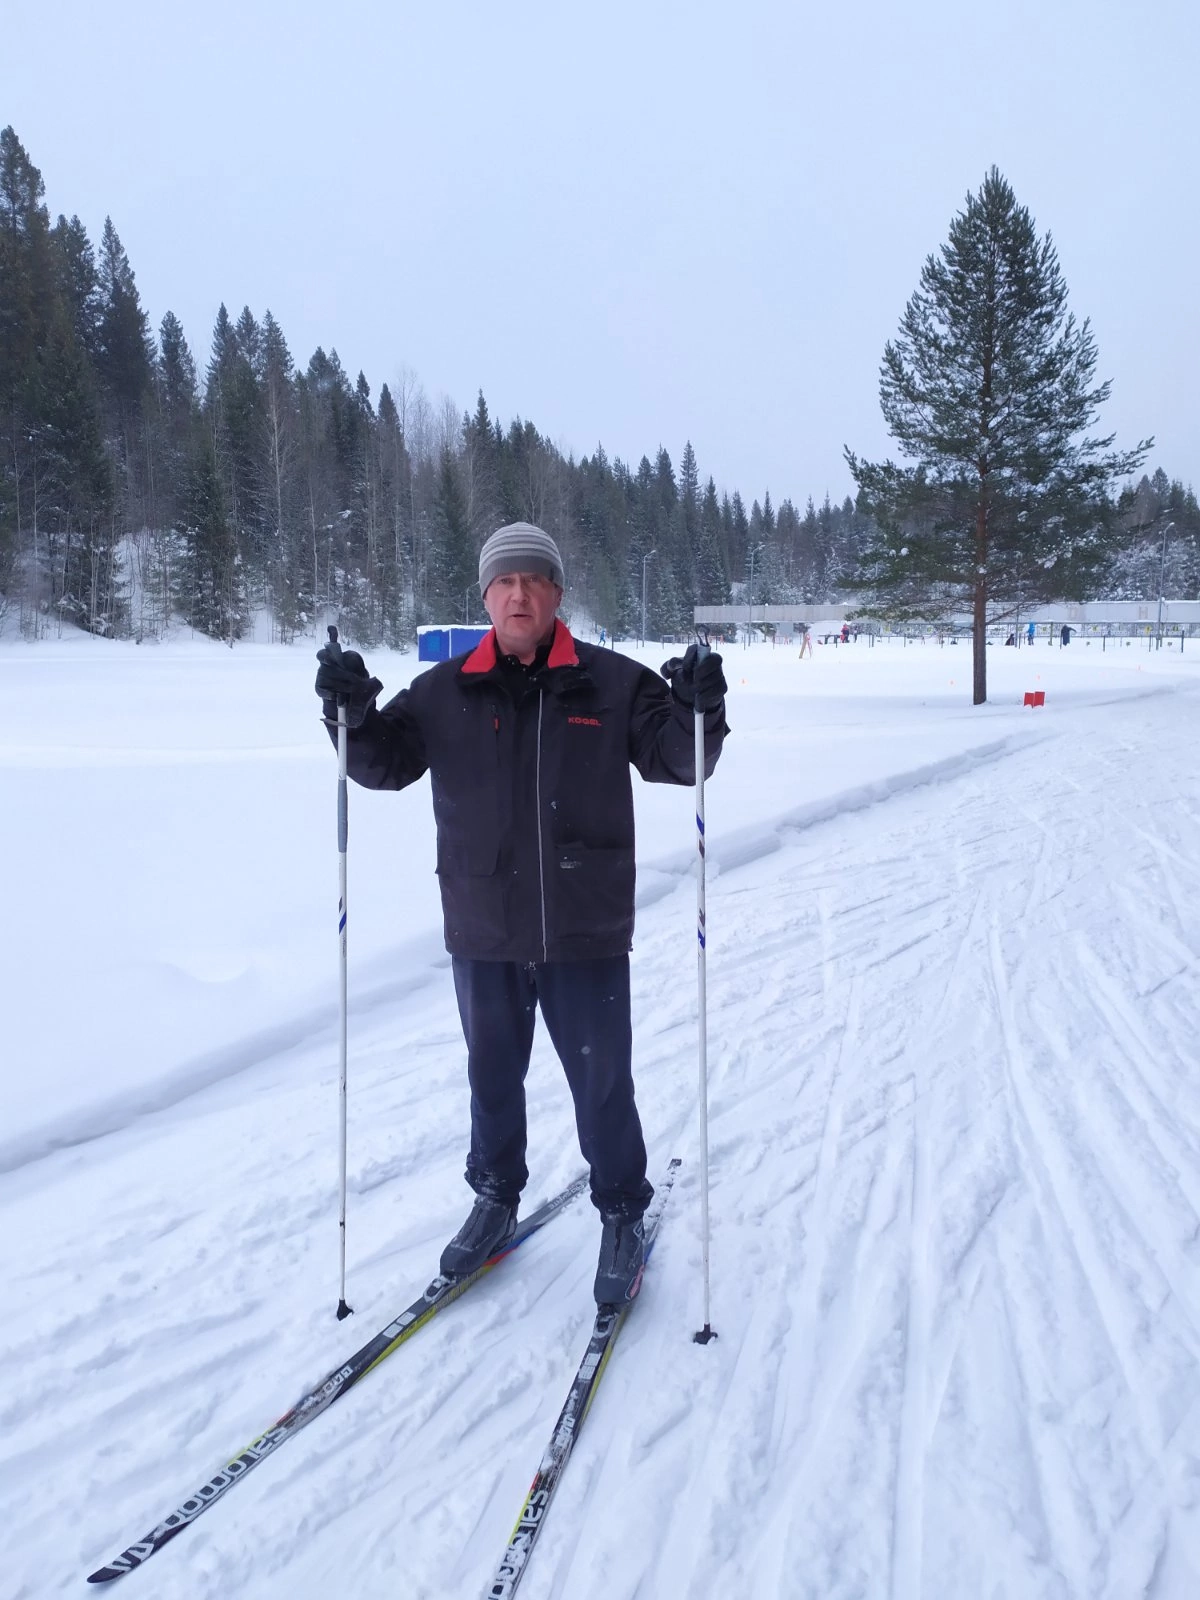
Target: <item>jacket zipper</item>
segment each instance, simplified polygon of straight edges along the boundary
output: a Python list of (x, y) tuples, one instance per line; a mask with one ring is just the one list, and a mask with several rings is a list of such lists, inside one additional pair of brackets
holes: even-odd
[(543, 953), (543, 961), (548, 961), (547, 915), (546, 910), (544, 856), (542, 824), (541, 765), (542, 743), (542, 716), (544, 700), (544, 690), (539, 689), (539, 706), (537, 728), (537, 747), (535, 773), (535, 800), (537, 816), (537, 829)]

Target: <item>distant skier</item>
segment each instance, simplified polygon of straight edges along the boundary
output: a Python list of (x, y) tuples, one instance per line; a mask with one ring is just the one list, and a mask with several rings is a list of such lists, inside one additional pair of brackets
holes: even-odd
[(474, 650), (421, 673), (380, 711), (374, 704), (382, 688), (358, 655), (330, 645), (320, 651), (316, 687), (333, 734), (339, 696), (347, 703), (349, 777), (371, 789), (402, 789), (430, 772), (445, 934), (468, 1056), (472, 1127), (465, 1179), (477, 1195), (469, 1217), (441, 1255), (441, 1271), (450, 1278), (472, 1274), (512, 1236), (527, 1176), (525, 1081), (539, 1006), (573, 1096), (580, 1148), (590, 1168), (592, 1197), (604, 1223), (594, 1295), (600, 1304), (621, 1302), (638, 1292), (644, 1252), (642, 1215), (653, 1193), (633, 1085), (629, 953), (634, 923), (634, 818), (630, 765), (647, 781), (691, 785), (695, 779), (694, 710), (704, 712), (706, 776), (715, 767), (726, 732), (722, 657), (690, 648), (656, 674), (628, 656), (576, 641), (556, 614), (563, 594), (563, 565), (555, 541), (540, 528), (518, 522), (493, 532), (479, 555), (479, 587), (493, 627)]
[(1071, 635), (1073, 630), (1069, 625), (1063, 624), (1061, 631), (1061, 645), (1065, 647), (1070, 644)]
[(1028, 644), (1031, 645), (1034, 643), (1036, 635), (1036, 626), (1035, 622), (1031, 620), (1027, 626), (1026, 634)]

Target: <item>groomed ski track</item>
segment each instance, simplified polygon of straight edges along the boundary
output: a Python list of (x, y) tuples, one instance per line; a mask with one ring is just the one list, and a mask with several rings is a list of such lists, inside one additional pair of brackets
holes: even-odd
[[(623, 1336), (521, 1591), (531, 1600), (988, 1596), (988, 1600), (1182, 1600), (1200, 1592), (1200, 899), (1200, 693), (1183, 684), (1043, 722), (813, 815), (798, 810), (723, 853), (718, 779), (709, 800), (708, 968), (714, 1345), (691, 1344), (700, 1313), (691, 886), (668, 865), (641, 909), (633, 970), (638, 1089), (654, 1170), (676, 1148), (685, 1160), (639, 1309)], [(0, 1181), (10, 1307), (0, 1345), (0, 1555), (14, 1600), (82, 1592), (82, 1576), (397, 1309), (426, 1277), (462, 1211), (463, 1069), (448, 973), (358, 1018), (352, 1045), (350, 1324), (334, 1322), (333, 1117), (329, 1039), (314, 1039), (107, 1135), (14, 1169)], [(588, 1331), (597, 1223), (581, 1205), (499, 1268), (394, 1365), (363, 1384), (120, 1591), (168, 1600), (475, 1595), (493, 1569)], [(562, 1078), (540, 1033), (530, 1080), (532, 1204), (568, 1180), (578, 1160)]]

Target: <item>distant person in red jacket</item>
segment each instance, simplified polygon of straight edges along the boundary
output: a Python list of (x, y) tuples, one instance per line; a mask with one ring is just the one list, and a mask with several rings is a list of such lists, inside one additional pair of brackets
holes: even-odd
[(493, 628), (475, 649), (423, 672), (381, 710), (374, 703), (382, 687), (356, 653), (325, 646), (316, 682), (328, 723), (336, 724), (338, 698), (347, 705), (349, 777), (372, 789), (401, 789), (430, 772), (445, 931), (468, 1058), (472, 1130), (465, 1176), (476, 1197), (469, 1217), (442, 1254), (441, 1271), (450, 1278), (471, 1274), (511, 1238), (527, 1176), (525, 1081), (539, 1007), (571, 1089), (580, 1145), (603, 1226), (594, 1297), (603, 1305), (631, 1299), (640, 1285), (644, 1251), (642, 1217), (652, 1193), (633, 1083), (629, 956), (634, 923), (634, 818), (630, 767), (648, 781), (687, 785), (695, 781), (694, 712), (703, 712), (706, 774), (716, 765), (726, 731), (722, 658), (691, 648), (657, 675), (627, 655), (575, 640), (556, 614), (563, 594), (563, 566), (555, 541), (540, 528), (518, 522), (495, 531), (480, 551), (478, 582)]

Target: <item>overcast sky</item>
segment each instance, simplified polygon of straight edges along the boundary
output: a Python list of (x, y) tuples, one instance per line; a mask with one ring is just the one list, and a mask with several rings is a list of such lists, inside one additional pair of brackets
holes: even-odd
[(154, 0), (6, 5), (0, 29), (0, 126), (10, 122), (43, 175), (50, 215), (78, 213), (96, 244), (108, 213), (123, 240), (154, 327), (173, 309), (203, 370), (218, 304), (275, 313), (301, 366), (319, 343), (378, 389), (409, 367), (431, 395), (471, 409), (481, 387), (494, 419), (527, 418), (577, 457), (599, 442), (632, 465), (664, 444), (676, 463), (690, 437), (703, 474), (747, 497), (840, 498), (852, 490), (841, 447), (875, 458), (890, 451), (878, 406), (878, 364), (928, 256), (993, 163), (1056, 243), (1076, 317), (1090, 317), (1112, 396), (1101, 421), (1123, 447), (1155, 434), (1154, 466), (1200, 487), (1197, 226), (1200, 54), (1198, 0), (956, 0), (728, 1), (480, 4), (214, 0), (180, 9)]

